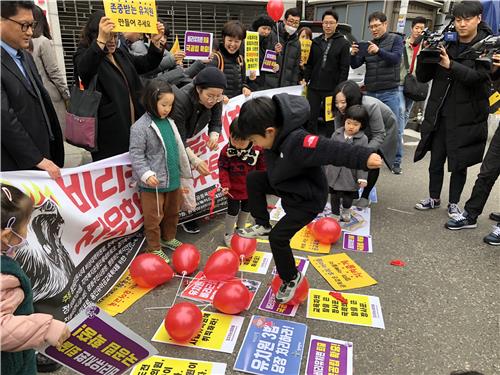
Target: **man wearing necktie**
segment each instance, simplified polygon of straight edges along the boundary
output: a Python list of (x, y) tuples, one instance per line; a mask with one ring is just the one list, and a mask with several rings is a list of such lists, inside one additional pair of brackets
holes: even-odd
[(60, 168), (64, 162), (64, 151), (62, 135), (55, 110), (49, 96), (44, 87), (32, 57), (26, 50), (33, 33), (34, 23), (32, 10), (34, 5), (29, 1), (1, 2), (1, 14), (0, 25), (1, 39), (0, 43), (1, 49), (1, 171), (8, 171), (34, 169), (46, 170), (52, 178), (60, 177)]

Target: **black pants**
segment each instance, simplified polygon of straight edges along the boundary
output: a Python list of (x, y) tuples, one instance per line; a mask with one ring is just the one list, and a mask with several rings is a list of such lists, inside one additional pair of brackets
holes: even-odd
[(240, 211), (240, 207), (241, 207), (241, 211), (245, 212), (249, 212), (248, 201), (249, 200), (237, 200), (229, 198), (227, 198), (227, 214), (231, 216), (236, 216), (238, 215)]
[[(447, 157), (447, 153), (446, 140), (447, 136), (446, 131), (446, 117), (442, 117), (438, 120), (440, 123), (432, 141), (431, 150), (431, 158), (429, 168), (429, 189), (430, 197), (434, 199), (440, 199), (444, 176), (444, 167)], [(449, 191), (449, 203), (453, 203), (458, 204), (462, 192), (467, 178), (467, 168), (451, 172)]]
[[(500, 126), (498, 126), (483, 161), (471, 195), (465, 205), (465, 209), (470, 216), (475, 219), (481, 214), (491, 191), (500, 173)], [(496, 200), (496, 204), (499, 204), (497, 195)]]
[[(269, 236), (270, 245), (278, 274), (283, 281), (289, 281), (293, 279), (298, 272), (290, 245), (291, 238), (302, 228), (310, 222), (317, 216), (318, 212), (312, 212), (306, 209), (298, 209), (294, 207), (289, 207), (283, 199), (282, 204), (286, 214), (272, 229)], [(267, 209), (267, 205), (266, 194), (277, 194), (271, 186), (266, 172), (262, 171), (251, 171), (247, 177), (247, 187), (251, 214), (258, 225), (269, 226), (269, 213)]]
[(332, 212), (335, 216), (340, 214), (340, 203), (342, 199), (342, 208), (351, 208), (353, 200), (358, 197), (358, 191), (340, 191), (334, 190), (330, 187), (331, 206)]
[[(308, 88), (307, 93), (307, 98), (309, 102), (310, 106), (310, 118), (307, 130), (311, 133), (316, 134), (319, 132), (318, 127), (318, 118), (321, 114), (323, 108), (321, 104), (326, 97), (333, 95), (333, 91), (313, 90), (315, 89)], [(333, 99), (332, 101), (332, 107), (334, 104)]]
[(380, 169), (372, 169), (368, 171), (367, 181), (367, 185), (363, 190), (362, 195), (361, 193), (361, 198), (365, 198), (368, 199), (371, 191), (376, 184), (378, 180), (380, 172)]

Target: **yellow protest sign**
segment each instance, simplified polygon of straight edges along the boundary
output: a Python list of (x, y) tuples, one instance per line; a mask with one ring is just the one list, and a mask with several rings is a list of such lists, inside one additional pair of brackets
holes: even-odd
[(245, 59), (246, 75), (249, 76), (251, 72), (255, 72), (259, 76), (259, 36), (258, 32), (247, 31), (246, 35), (245, 44)]
[(177, 52), (181, 51), (178, 35), (177, 34), (175, 40), (170, 50), (171, 53), (174, 54)]
[(291, 240), (290, 243), (291, 248), (298, 250), (316, 253), (323, 254), (328, 254), (332, 245), (321, 243), (315, 239), (310, 231), (307, 227), (303, 227), (299, 232), (297, 232)]
[(105, 15), (111, 19), (115, 23), (114, 32), (135, 32), (157, 34), (157, 18), (156, 5), (154, 0), (103, 0), (104, 5)]
[(342, 323), (374, 327), (385, 329), (379, 297), (347, 293), (342, 293), (342, 297), (348, 300), (347, 304), (342, 303), (330, 295), (331, 291), (315, 289), (309, 289), (307, 308), (307, 318), (331, 321)]
[(266, 252), (256, 251), (250, 259), (244, 260), (242, 264), (240, 264), (239, 270), (246, 272), (262, 274), (266, 274), (268, 268), (270, 264), (272, 258), (272, 254)]
[(183, 346), (194, 347), (204, 349), (232, 353), (235, 346), (240, 331), (243, 324), (244, 318), (239, 316), (235, 316), (216, 313), (205, 312), (203, 315), (203, 322), (199, 333), (193, 339), (186, 343), (178, 343), (170, 337), (164, 326), (163, 321), (151, 340), (153, 341)]
[(325, 105), (325, 121), (330, 121), (334, 120), (333, 107), (333, 96), (329, 96), (325, 98), (325, 102), (324, 107)]
[(215, 375), (224, 374), (227, 366), (225, 363), (186, 359), (182, 359), (176, 358), (159, 356), (155, 355), (143, 361), (133, 368), (132, 375), (150, 375), (165, 374), (188, 375)]
[(302, 64), (306, 64), (308, 60), (311, 48), (312, 42), (311, 40), (305, 39), (300, 39), (301, 49), (301, 60)]
[(143, 288), (138, 286), (132, 279), (128, 270), (122, 275), (122, 276), (112, 289), (97, 305), (112, 316), (122, 313), (130, 307), (134, 303), (154, 288)]
[(311, 263), (335, 290), (345, 290), (359, 288), (377, 284), (377, 281), (369, 275), (345, 253), (341, 253), (320, 257), (308, 257)]

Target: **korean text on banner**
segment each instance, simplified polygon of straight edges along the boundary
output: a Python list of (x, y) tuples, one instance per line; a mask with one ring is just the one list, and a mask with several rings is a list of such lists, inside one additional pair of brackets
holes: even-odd
[(274, 68), (276, 64), (277, 58), (277, 54), (275, 51), (271, 50), (266, 50), (265, 53), (261, 68), (261, 71), (270, 72), (275, 73)]
[(156, 5), (154, 0), (103, 0), (104, 5), (105, 15), (111, 19), (115, 25), (113, 32), (132, 32), (156, 34), (157, 32), (157, 20)]
[(353, 343), (314, 335), (311, 335), (305, 374), (310, 375), (336, 374), (341, 375), (353, 375)]
[(258, 32), (247, 31), (245, 42), (245, 57), (246, 75), (249, 76), (251, 72), (255, 72), (258, 77), (259, 73), (259, 36)]
[(311, 40), (305, 39), (300, 39), (301, 49), (301, 60), (302, 64), (306, 64), (308, 60), (311, 48), (312, 42)]
[(52, 346), (45, 348), (44, 354), (76, 372), (84, 375), (113, 374), (117, 375), (122, 374), (141, 361), (159, 352), (152, 345), (115, 319), (111, 317), (94, 304), (86, 308), (68, 323), (72, 333), (69, 339), (64, 342), (58, 349)]
[(209, 60), (212, 48), (213, 34), (204, 32), (192, 31), (187, 30), (185, 33), (184, 45), (185, 59), (196, 60)]
[(217, 375), (224, 374), (227, 366), (225, 363), (215, 362), (208, 362), (199, 360), (187, 359), (183, 359), (159, 356), (156, 355), (151, 357), (137, 365), (132, 371), (132, 375), (155, 375), (164, 374), (187, 375)]

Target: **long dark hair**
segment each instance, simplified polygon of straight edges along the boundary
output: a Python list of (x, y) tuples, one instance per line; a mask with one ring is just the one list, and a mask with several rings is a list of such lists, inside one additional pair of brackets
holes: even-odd
[(99, 30), (99, 25), (101, 18), (105, 16), (105, 12), (101, 10), (97, 10), (89, 16), (89, 18), (86, 23), (83, 29), (81, 30), (79, 46), (84, 47), (89, 47), (92, 42), (97, 38)]
[(351, 80), (347, 80), (338, 84), (336, 87), (333, 98), (334, 99), (332, 104), (334, 108), (334, 112), (338, 115), (343, 119), (343, 117), (336, 107), (335, 104), (335, 100), (336, 96), (339, 92), (343, 93), (346, 99), (346, 110), (353, 105), (360, 105), (362, 102), (362, 97), (363, 95), (360, 88), (355, 82)]
[(34, 28), (33, 33), (33, 38), (37, 38), (43, 35), (44, 36), (49, 39), (52, 39), (50, 32), (50, 28), (46, 17), (43, 11), (40, 7), (35, 5), (33, 9), (33, 13), (34, 21), (37, 22), (37, 26)]

